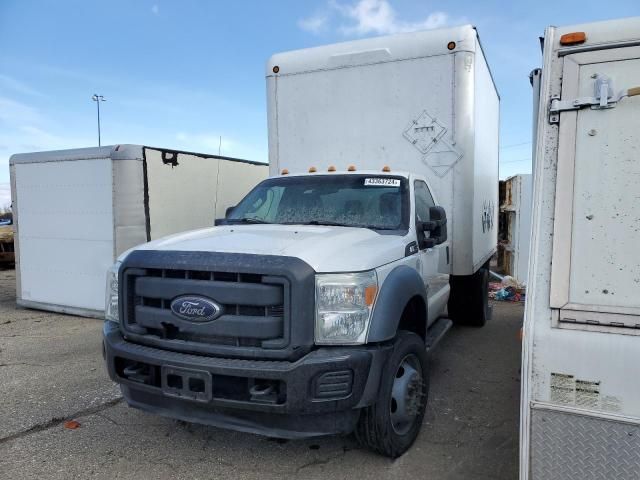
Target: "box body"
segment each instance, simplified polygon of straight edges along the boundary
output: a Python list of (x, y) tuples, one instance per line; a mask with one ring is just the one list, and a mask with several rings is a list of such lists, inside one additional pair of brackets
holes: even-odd
[[(498, 145), (499, 99), (475, 29), (470, 26), (404, 34), (356, 41), (273, 55), (267, 66), (270, 175), (277, 175), (283, 168), (292, 172), (305, 172), (312, 166), (323, 172), (331, 165), (342, 171), (352, 164), (359, 170), (378, 170), (388, 165), (392, 171), (409, 171), (426, 175), (438, 203), (446, 209), (452, 248), (452, 274), (467, 275), (477, 270), (496, 251), (497, 233)], [(448, 50), (449, 42), (455, 42), (454, 49)]]
[(498, 265), (505, 274), (513, 277), (521, 284), (526, 284), (527, 280), (531, 229), (532, 187), (532, 176), (528, 174), (520, 174), (507, 178), (504, 182), (504, 199), (501, 199), (500, 211), (501, 217), (501, 228), (504, 230), (499, 233), (500, 239), (498, 247)]
[[(640, 242), (637, 208), (640, 170), (637, 153), (640, 148), (640, 96), (617, 97), (638, 85), (640, 77), (640, 17), (550, 29), (546, 31), (535, 143), (535, 159), (531, 256), (525, 317), (522, 372), (521, 479), (636, 479), (640, 468), (640, 384), (637, 380), (637, 361), (640, 350), (640, 264), (637, 247)], [(584, 31), (587, 41), (572, 45), (560, 45), (562, 34)], [(551, 111), (552, 102), (560, 102), (558, 110)], [(610, 88), (601, 89), (604, 78)]]
[(10, 165), (14, 219), (17, 280), (17, 303), (24, 306), (101, 317), (104, 306), (104, 285), (106, 271), (120, 253), (138, 244), (173, 233), (212, 225), (215, 218), (224, 215), (225, 208), (235, 205), (254, 185), (267, 176), (268, 167), (264, 164), (227, 158), (133, 145), (119, 145), (107, 147), (21, 154), (11, 156)]

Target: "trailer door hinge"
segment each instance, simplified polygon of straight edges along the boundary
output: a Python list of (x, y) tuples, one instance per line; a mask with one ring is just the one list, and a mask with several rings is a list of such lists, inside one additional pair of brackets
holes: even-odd
[(605, 75), (599, 74), (594, 74), (594, 97), (581, 97), (571, 100), (561, 100), (560, 96), (552, 96), (549, 109), (549, 122), (552, 124), (559, 124), (560, 112), (578, 110), (585, 107), (589, 107), (593, 110), (614, 108), (621, 99), (628, 96), (640, 95), (640, 87), (636, 87), (621, 91), (617, 94), (614, 93), (612, 80)]

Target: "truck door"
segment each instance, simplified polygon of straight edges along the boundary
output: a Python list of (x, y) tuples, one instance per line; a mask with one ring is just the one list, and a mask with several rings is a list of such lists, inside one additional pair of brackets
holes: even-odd
[(439, 245), (427, 248), (425, 240), (429, 234), (419, 230), (420, 224), (430, 220), (429, 209), (435, 205), (432, 195), (426, 183), (417, 179), (414, 183), (415, 207), (415, 219), (419, 252), (421, 274), (427, 288), (428, 308), (428, 323), (431, 324), (444, 309), (448, 299), (449, 283), (447, 271), (449, 242), (447, 241)]
[(637, 132), (640, 125), (640, 89), (636, 88), (640, 83), (640, 46), (572, 54), (565, 57), (561, 98), (552, 105), (551, 122), (559, 122), (560, 136), (556, 190), (556, 206), (551, 283), (551, 307), (560, 309), (560, 322), (594, 325), (603, 324), (637, 328), (640, 311), (640, 265), (638, 251), (640, 232), (638, 225), (638, 182), (640, 178), (640, 137)]

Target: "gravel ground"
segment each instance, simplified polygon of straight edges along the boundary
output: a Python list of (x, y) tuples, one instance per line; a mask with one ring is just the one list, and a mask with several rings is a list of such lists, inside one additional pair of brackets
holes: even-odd
[[(268, 479), (272, 478), (445, 479), (517, 479), (520, 345), (517, 334), (522, 322), (522, 304), (494, 303), (493, 320), (483, 329), (453, 328), (431, 357), (431, 388), (428, 409), (421, 434), (412, 449), (400, 459), (392, 461), (359, 448), (351, 436), (285, 442), (157, 417), (128, 407), (122, 400), (118, 389), (110, 382), (103, 367), (100, 348), (101, 322), (96, 320), (15, 308), (15, 272), (3, 269), (0, 273), (0, 430), (0, 478), (97, 478), (101, 479), (150, 478), (210, 479), (217, 478)], [(74, 430), (64, 429), (64, 420), (76, 419), (81, 426)]]

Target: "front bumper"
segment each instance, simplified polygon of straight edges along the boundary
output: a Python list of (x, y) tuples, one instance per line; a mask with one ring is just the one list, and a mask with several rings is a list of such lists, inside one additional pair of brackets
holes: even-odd
[(125, 398), (131, 406), (162, 415), (187, 421), (284, 438), (298, 438), (352, 432), (359, 415), (359, 409), (373, 403), (377, 393), (382, 369), (391, 351), (391, 345), (323, 348), (313, 351), (294, 362), (234, 359), (202, 356), (163, 350), (129, 342), (123, 337), (118, 325), (112, 322), (105, 322), (103, 331), (105, 359), (110, 378), (120, 384)]

